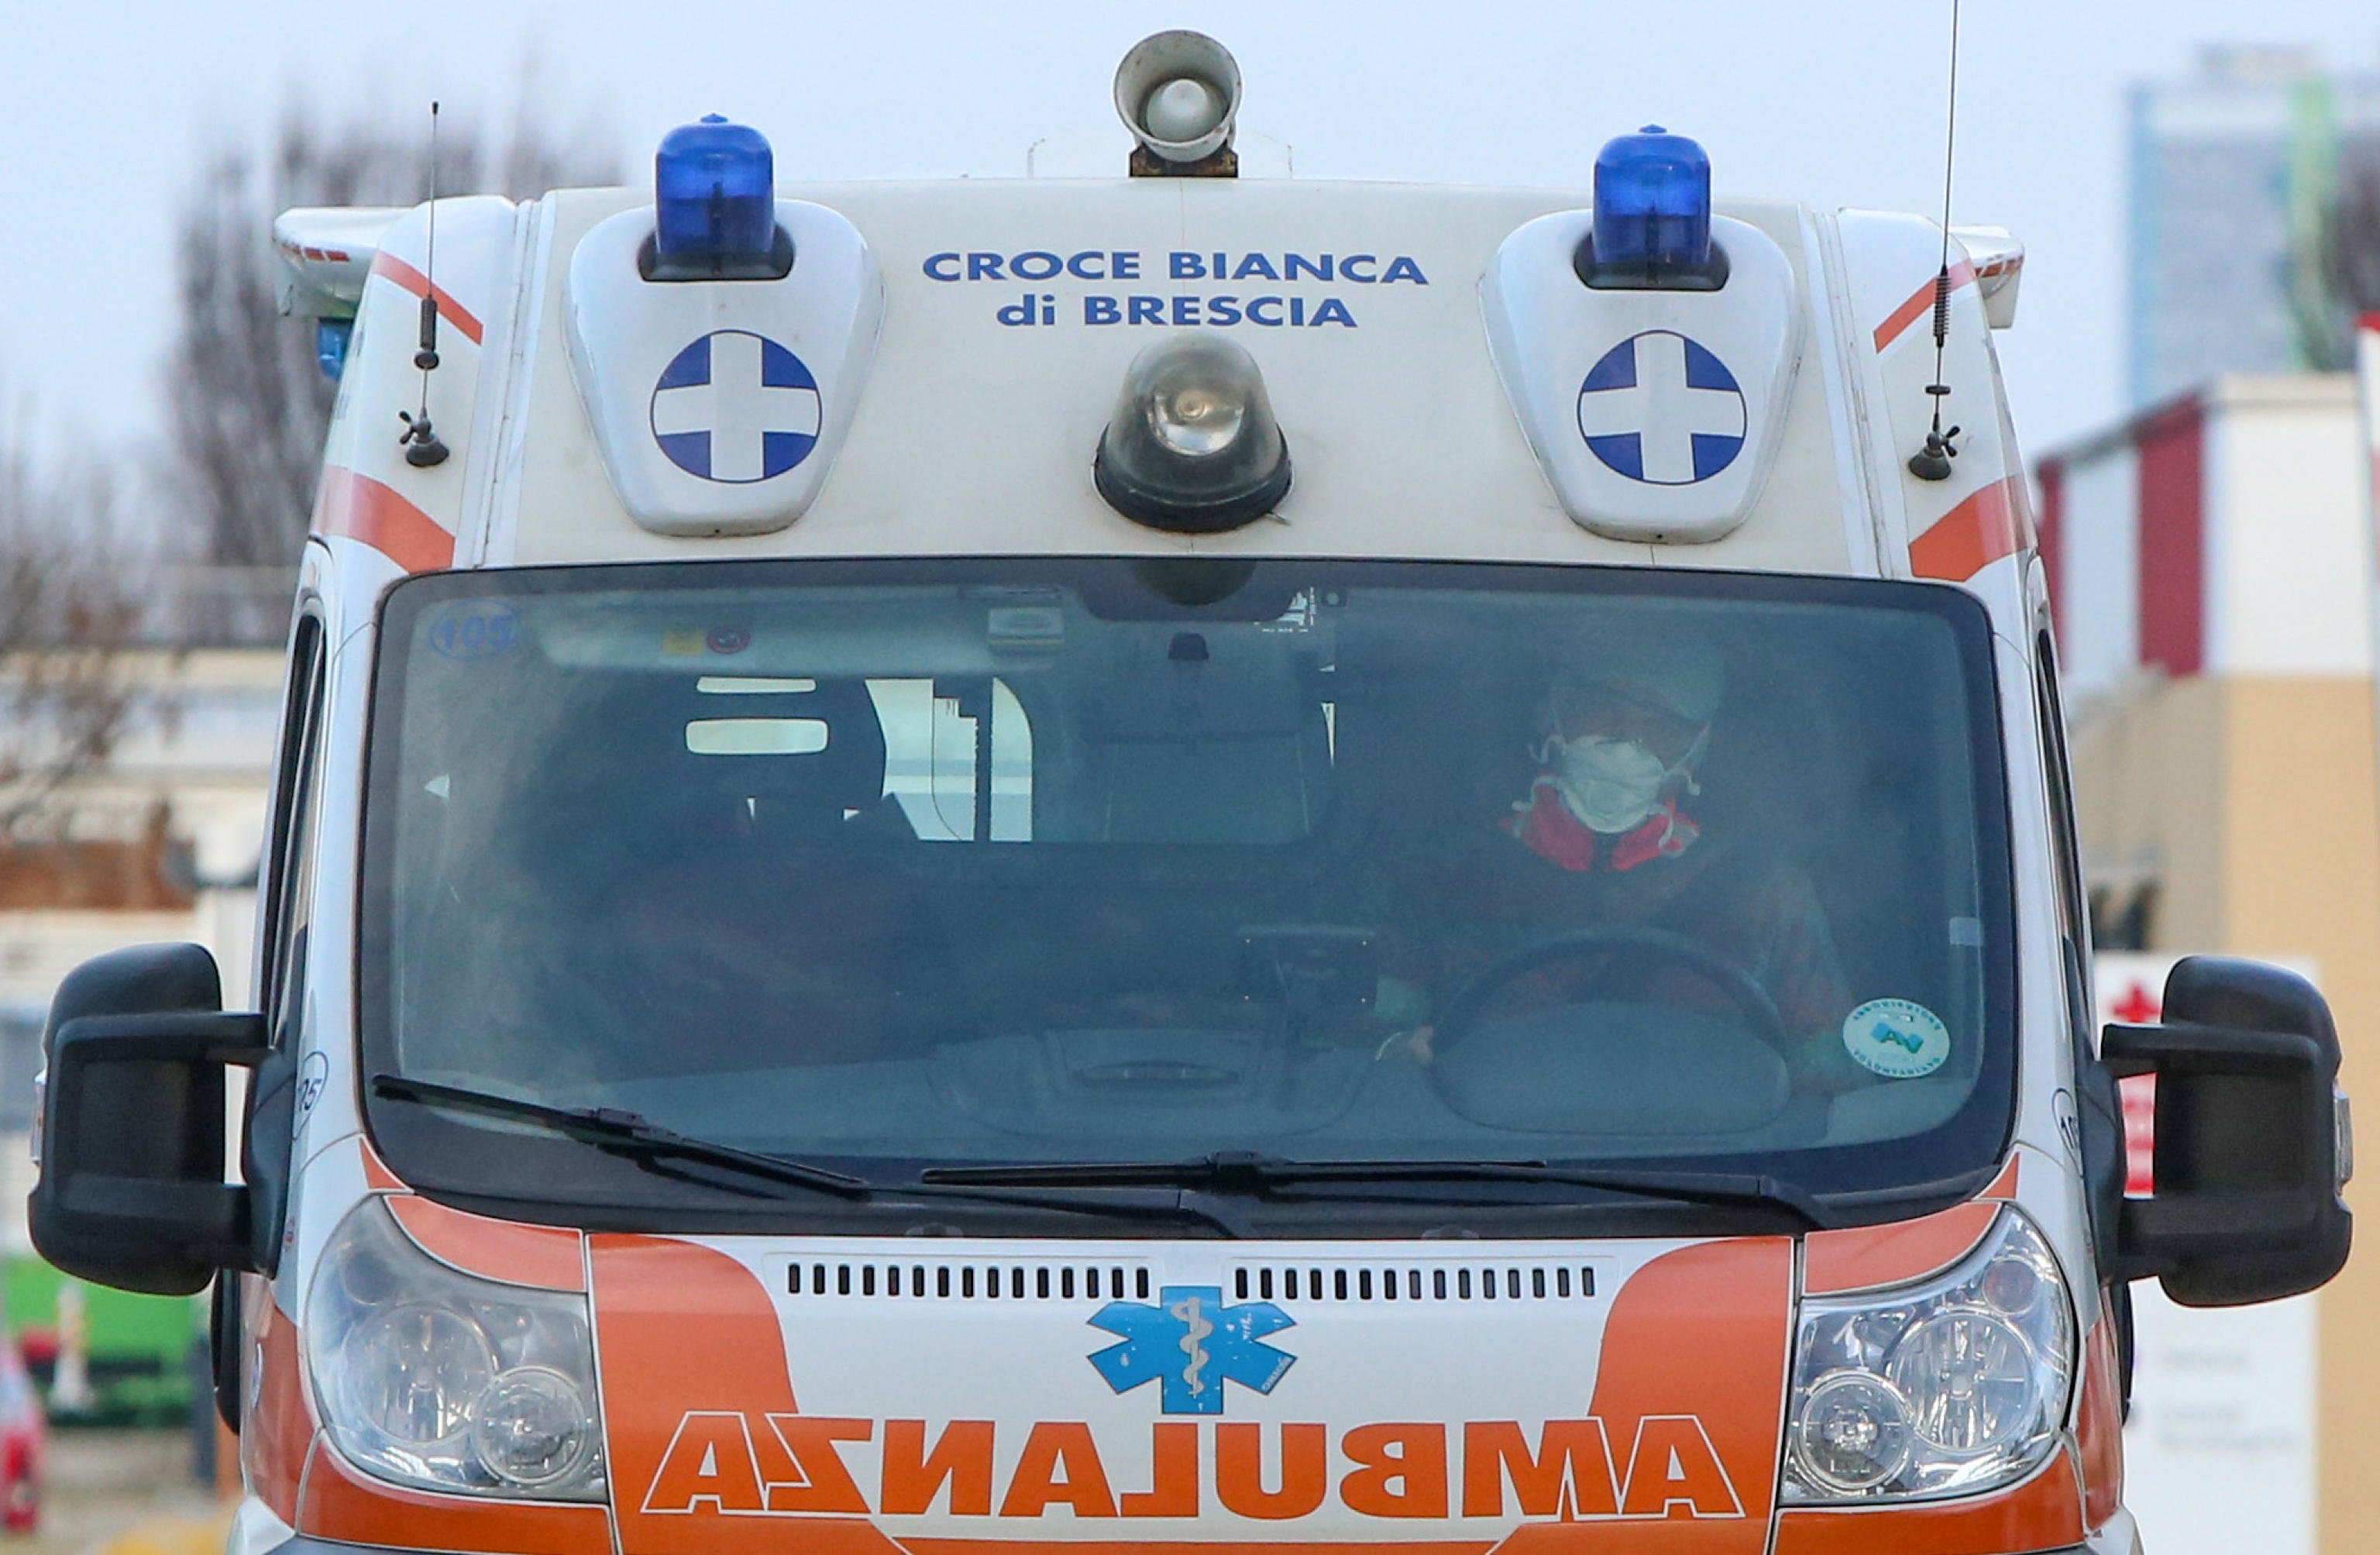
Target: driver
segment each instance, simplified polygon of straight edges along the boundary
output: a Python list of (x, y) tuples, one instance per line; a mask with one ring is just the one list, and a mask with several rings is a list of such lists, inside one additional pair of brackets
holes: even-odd
[[(1433, 966), (1415, 966), (1440, 1009), (1478, 974), (1537, 943), (1597, 929), (1654, 930), (1689, 941), (1747, 975), (1775, 1003), (1789, 1042), (1784, 1056), (1798, 1089), (1834, 1093), (1865, 1080), (1844, 1051), (1839, 1031), (1850, 1002), (1825, 913), (1807, 878), (1746, 825), (1706, 827), (1698, 815), (1699, 778), (1724, 692), (1724, 662), (1708, 643), (1689, 637), (1657, 641), (1620, 638), (1576, 644), (1537, 702), (1528, 748), (1535, 773), (1503, 815), (1469, 824), (1442, 855), (1421, 896), (1431, 920), (1415, 939)], [(1500, 1007), (1630, 995), (1727, 1014), (1732, 1003), (1721, 985), (1682, 962), (1585, 949), (1516, 978), (1495, 997)]]

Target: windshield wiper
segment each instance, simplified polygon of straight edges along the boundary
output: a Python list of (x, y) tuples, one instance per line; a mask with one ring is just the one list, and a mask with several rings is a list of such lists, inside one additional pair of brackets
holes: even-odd
[(865, 1179), (802, 1162), (684, 1136), (652, 1123), (635, 1112), (606, 1108), (584, 1109), (561, 1108), (520, 1099), (382, 1074), (372, 1077), (370, 1088), (378, 1097), (528, 1123), (648, 1167), (664, 1160), (680, 1160), (719, 1168), (775, 1183), (806, 1187), (856, 1198), (868, 1197), (871, 1186)]
[(770, 1182), (815, 1189), (856, 1199), (879, 1197), (961, 1199), (1026, 1209), (1120, 1219), (1191, 1220), (1208, 1224), (1232, 1237), (1244, 1234), (1221, 1217), (1192, 1206), (1082, 1200), (1051, 1196), (916, 1185), (878, 1185), (867, 1180), (808, 1163), (687, 1136), (657, 1125), (634, 1112), (612, 1109), (567, 1109), (510, 1097), (382, 1074), (370, 1081), (374, 1096), (528, 1123), (629, 1160), (647, 1170), (683, 1175), (662, 1162), (675, 1160), (728, 1170)]
[(1229, 1150), (1184, 1160), (933, 1168), (920, 1174), (927, 1184), (1066, 1187), (1169, 1186), (1224, 1195), (1263, 1196), (1281, 1188), (1318, 1184), (1512, 1182), (1578, 1186), (1696, 1204), (1755, 1206), (1788, 1209), (1814, 1228), (1827, 1224), (1827, 1215), (1805, 1189), (1767, 1174), (1570, 1170), (1537, 1161), (1398, 1160), (1305, 1162)]

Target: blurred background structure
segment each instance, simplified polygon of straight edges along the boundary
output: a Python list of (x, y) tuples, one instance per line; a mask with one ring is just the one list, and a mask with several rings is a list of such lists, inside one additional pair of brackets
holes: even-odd
[[(213, 1410), (193, 1355), (204, 1333), (204, 1303), (129, 1294), (65, 1278), (34, 1253), (25, 1224), (35, 1076), (47, 1003), (65, 973), (92, 954), (139, 942), (196, 941), (215, 954), (229, 1009), (248, 1004), (259, 862), (283, 688), (284, 639), (334, 386), (316, 364), (311, 334), (277, 316), (268, 233), (273, 215), (294, 204), (413, 203), (427, 187), (424, 138), (370, 115), (330, 119), (292, 99), (261, 151), (231, 139), (200, 156), (172, 225), (176, 315), (167, 357), (166, 447), (147, 468), (45, 443), (26, 414), (0, 421), (0, 1314), (58, 1427), (48, 1454), (50, 1541), (81, 1551), (117, 1538), (116, 1555), (177, 1555), (222, 1544), (211, 1511), (219, 1468)], [(526, 115), (502, 136), (484, 133), (461, 114), (442, 137), (440, 179), (446, 192), (532, 195), (554, 187), (617, 181), (616, 159), (588, 139), (559, 150)], [(6, 1435), (7, 1367), (0, 1364), (0, 1505), (18, 1477)], [(130, 492), (170, 503), (176, 522), (137, 526), (126, 515)]]
[[(2165, 970), (2182, 954), (2225, 953), (2280, 961), (2312, 975), (2331, 1002), (2347, 1051), (2350, 1093), (2380, 1087), (2380, 800), (2374, 721), (2374, 471), (2352, 365), (2356, 321), (2380, 309), (2380, 69), (2331, 73), (2306, 49), (2208, 47), (2191, 74), (2137, 84), (2130, 94), (2129, 416), (2056, 448), (2036, 466), (2041, 525), (2070, 710), (2080, 820), (2092, 893), (2102, 1019), (2155, 1019)], [(2366, 1248), (2319, 1294), (2242, 1312), (2188, 1312), (2137, 1286), (2140, 1381), (2127, 1434), (2131, 1501), (2156, 1550), (2349, 1551), (2380, 1548), (2380, 1488), (2364, 1466), (2380, 1448), (2380, 1261)], [(2374, 1203), (2368, 1182), (2350, 1189), (2359, 1209)]]
[(2206, 46), (2190, 75), (2139, 83), (2130, 93), (2128, 382), (2131, 404), (2144, 407), (2203, 385), (2223, 373), (2345, 371), (2354, 314), (2348, 294), (2372, 276), (2369, 246), (2380, 222), (2380, 61), (2361, 69), (2331, 70), (2312, 49), (2225, 44)]

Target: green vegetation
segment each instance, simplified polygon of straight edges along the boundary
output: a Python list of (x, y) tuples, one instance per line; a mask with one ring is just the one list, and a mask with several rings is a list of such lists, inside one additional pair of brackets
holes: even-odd
[(59, 1289), (71, 1282), (82, 1289), (88, 1367), (95, 1403), (91, 1412), (65, 1415), (53, 1407), (53, 1418), (60, 1423), (177, 1426), (187, 1419), (192, 1395), (188, 1356), (192, 1339), (203, 1332), (205, 1298), (160, 1297), (132, 1294), (72, 1280), (39, 1258), (28, 1256), (0, 1259), (0, 1295), (8, 1332), (21, 1341), (29, 1331), (55, 1334)]

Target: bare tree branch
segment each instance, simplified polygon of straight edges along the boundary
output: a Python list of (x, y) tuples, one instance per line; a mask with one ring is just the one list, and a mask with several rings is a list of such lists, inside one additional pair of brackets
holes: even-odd
[[(218, 569), (294, 565), (306, 532), (334, 392), (316, 366), (311, 332), (277, 317), (268, 232), (277, 212), (297, 205), (412, 204), (427, 192), (426, 113), (418, 126), (356, 121), (328, 126), (303, 103), (292, 102), (265, 156), (226, 146), (208, 159), (179, 220), (177, 257), (181, 322), (169, 371), (173, 481), (200, 539), (192, 560)], [(617, 158), (589, 137), (558, 143), (540, 128), (528, 81), (511, 134), (499, 145), (453, 115), (441, 136), (441, 193), (496, 192), (525, 199), (556, 187), (616, 181)]]
[(122, 652), (137, 629), (147, 568), (121, 541), (114, 489), (103, 469), (87, 459), (67, 458), (57, 471), (38, 467), (23, 419), (0, 426), (0, 843), (39, 835), (64, 824), (65, 811), (55, 801), (62, 785), (107, 757), (134, 699), (123, 671)]

